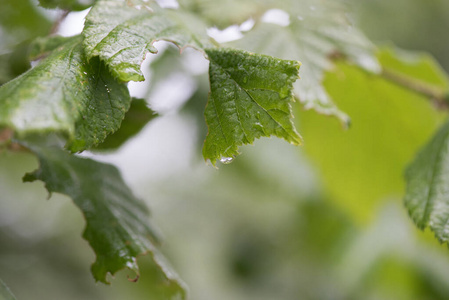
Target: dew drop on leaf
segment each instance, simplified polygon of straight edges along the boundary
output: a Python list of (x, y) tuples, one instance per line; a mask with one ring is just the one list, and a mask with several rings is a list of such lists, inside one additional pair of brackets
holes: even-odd
[(230, 164), (234, 159), (234, 157), (221, 157), (220, 160), (221, 163), (226, 164)]

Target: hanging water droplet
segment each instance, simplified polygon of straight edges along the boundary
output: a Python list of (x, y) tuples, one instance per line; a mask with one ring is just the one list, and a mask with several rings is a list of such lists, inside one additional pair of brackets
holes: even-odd
[(222, 157), (218, 160), (222, 163), (225, 164), (230, 164), (234, 159), (234, 157)]

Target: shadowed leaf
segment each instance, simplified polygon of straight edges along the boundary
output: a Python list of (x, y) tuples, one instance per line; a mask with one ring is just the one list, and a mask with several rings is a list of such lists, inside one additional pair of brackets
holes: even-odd
[(106, 138), (104, 142), (97, 146), (95, 149), (102, 150), (111, 150), (116, 149), (123, 145), (127, 141), (134, 136), (139, 133), (142, 128), (149, 122), (157, 116), (155, 112), (148, 108), (146, 101), (142, 99), (133, 99), (130, 109), (128, 110), (122, 123), (119, 129), (114, 133), (110, 135)]
[(37, 171), (24, 175), (24, 182), (31, 182), (39, 179), (44, 182), (47, 189), (50, 193), (56, 192), (70, 196), (86, 218), (86, 226), (83, 236), (90, 244), (96, 255), (96, 259), (91, 269), (95, 280), (107, 283), (107, 273), (112, 275), (124, 268), (130, 268), (139, 278), (139, 269), (136, 261), (138, 256), (150, 253), (157, 267), (162, 271), (169, 287), (177, 289), (179, 295), (184, 295), (183, 284), (176, 275), (156, 248), (158, 237), (156, 231), (149, 222), (149, 212), (144, 202), (134, 196), (121, 177), (120, 173), (114, 166), (75, 156), (55, 148), (42, 148), (38, 146), (24, 144), (37, 155), (40, 165)]

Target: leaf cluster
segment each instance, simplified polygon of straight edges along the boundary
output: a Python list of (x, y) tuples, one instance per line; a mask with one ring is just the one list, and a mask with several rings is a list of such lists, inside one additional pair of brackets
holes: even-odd
[[(169, 41), (181, 50), (192, 48), (200, 52), (209, 63), (209, 93), (206, 107), (196, 109), (203, 111), (208, 130), (203, 147), (203, 158), (215, 166), (217, 162), (230, 163), (239, 153), (239, 148), (260, 138), (275, 136), (295, 145), (301, 144), (302, 139), (295, 126), (292, 113), (300, 108), (336, 117), (347, 128), (351, 119), (346, 112), (360, 104), (354, 101), (362, 92), (331, 95), (332, 86), (325, 86), (325, 74), (342, 72), (349, 76), (354, 72), (360, 86), (371, 86), (376, 92), (362, 100), (366, 106), (373, 105), (374, 94), (385, 98), (382, 88), (386, 84), (426, 98), (445, 108), (449, 87), (447, 77), (428, 56), (420, 56), (409, 63), (406, 58), (411, 55), (389, 50), (378, 50), (345, 16), (347, 8), (343, 1), (322, 1), (319, 6), (308, 0), (262, 1), (244, 0), (238, 1), (182, 0), (178, 9), (164, 8), (154, 1), (136, 0), (104, 0), (92, 1), (70, 0), (41, 0), (40, 5), (46, 8), (76, 11), (92, 6), (87, 16), (82, 34), (70, 37), (52, 35), (51, 21), (37, 11), (30, 1), (21, 0), (2, 7), (0, 14), (0, 34), (0, 129), (8, 134), (0, 135), (0, 147), (14, 143), (36, 155), (40, 165), (38, 170), (25, 176), (24, 181), (43, 180), (48, 191), (68, 195), (82, 212), (87, 224), (83, 236), (90, 244), (97, 256), (91, 270), (96, 280), (107, 283), (107, 273), (112, 275), (124, 268), (132, 269), (139, 276), (137, 257), (149, 253), (153, 260), (154, 268), (163, 274), (162, 281), (181, 297), (186, 297), (184, 284), (172, 270), (159, 251), (157, 230), (149, 222), (149, 212), (142, 201), (134, 196), (115, 167), (74, 155), (84, 151), (116, 150), (157, 116), (142, 99), (132, 99), (127, 86), (128, 81), (145, 81), (141, 66), (143, 59), (158, 52), (154, 42)], [(446, 124), (409, 167), (406, 177), (408, 184), (405, 203), (413, 219), (420, 228), (430, 227), (441, 241), (447, 241), (449, 212), (446, 183), (449, 135)], [(255, 26), (239, 40), (221, 45), (206, 33), (211, 24), (222, 28), (244, 22), (252, 17)], [(283, 25), (263, 21), (265, 12), (271, 9), (281, 9), (286, 19)], [(342, 110), (333, 102), (333, 98), (347, 100), (352, 104)], [(205, 95), (203, 91), (197, 90), (192, 98)], [(23, 11), (19, 19), (10, 16)], [(30, 59), (36, 62), (30, 70)], [(316, 154), (327, 149), (317, 149)], [(293, 108), (296, 99), (300, 103)]]

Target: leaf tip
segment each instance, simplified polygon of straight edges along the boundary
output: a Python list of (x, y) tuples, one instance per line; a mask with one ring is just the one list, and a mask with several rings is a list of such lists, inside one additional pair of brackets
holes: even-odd
[(22, 181), (25, 182), (33, 182), (37, 180), (36, 171), (32, 172), (30, 172), (25, 174), (22, 178)]

